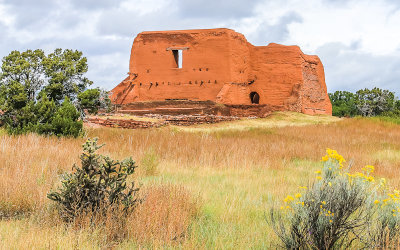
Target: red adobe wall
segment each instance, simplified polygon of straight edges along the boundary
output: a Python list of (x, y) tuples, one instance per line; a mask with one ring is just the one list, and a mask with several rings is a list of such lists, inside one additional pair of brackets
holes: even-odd
[[(331, 105), (325, 83), (323, 66), (318, 57), (303, 54), (298, 46), (285, 46), (271, 43), (267, 46), (254, 46), (248, 42), (243, 35), (229, 29), (209, 29), (207, 30), (197, 30), (142, 32), (135, 39), (132, 47), (130, 63), (130, 75), (122, 82), (112, 90), (112, 101), (117, 104), (129, 104), (138, 102), (157, 101), (163, 101), (167, 99), (186, 99), (196, 101), (213, 101), (217, 103), (236, 105), (251, 105), (250, 92), (257, 92), (259, 96), (259, 103), (277, 107), (281, 110), (289, 110), (311, 114), (331, 114)], [(171, 49), (183, 49), (183, 68), (177, 68)]]

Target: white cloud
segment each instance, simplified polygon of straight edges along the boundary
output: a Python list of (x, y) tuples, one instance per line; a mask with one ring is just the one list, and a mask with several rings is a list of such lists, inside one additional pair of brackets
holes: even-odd
[(332, 91), (340, 89), (354, 90), (365, 87), (377, 86), (394, 90), (400, 95), (400, 43), (400, 3), (396, 0), (268, 0), (255, 0), (251, 1), (237, 0), (223, 1), (207, 0), (201, 1), (187, 0), (119, 0), (115, 1), (99, 0), (0, 0), (0, 58), (15, 49), (22, 50), (40, 48), (50, 51), (57, 47), (78, 49), (83, 51), (89, 62), (88, 76), (99, 86), (111, 89), (125, 77), (128, 69), (130, 47), (136, 33), (146, 30), (163, 30), (226, 27), (234, 29), (242, 33), (255, 45), (264, 45), (270, 42), (277, 42), (289, 45), (294, 44), (299, 45), (306, 54), (318, 54), (324, 63), (328, 89)]
[(14, 16), (9, 15), (7, 11), (6, 6), (4, 6), (0, 1), (0, 24), (2, 24), (6, 26), (10, 26), (15, 21), (13, 17)]
[[(321, 0), (310, 0), (306, 1), (294, 0), (288, 0), (283, 3), (279, 1), (265, 1), (259, 4), (255, 11), (255, 16), (234, 22), (239, 30), (244, 33), (250, 38), (257, 37), (254, 33), (260, 33), (261, 25), (277, 25), (282, 17), (290, 13), (295, 13), (301, 18), (301, 22), (291, 22), (287, 25), (289, 33), (284, 43), (300, 45), (303, 50), (312, 52), (317, 48), (325, 43), (340, 42), (349, 45), (357, 41), (362, 41), (362, 45), (359, 49), (363, 52), (379, 55), (386, 55), (391, 53), (400, 46), (400, 11), (397, 5), (384, 0), (347, 1), (347, 4), (337, 4), (331, 3)], [(257, 44), (259, 41), (255, 39), (251, 41)]]
[(390, 53), (400, 44), (400, 33), (398, 32), (400, 25), (400, 11), (393, 12), (395, 6), (387, 4), (383, 1), (353, 1), (345, 8), (333, 8), (323, 4), (314, 0), (315, 1), (307, 1), (308, 4), (302, 13), (303, 20), (302, 24), (295, 23), (289, 28), (290, 32), (290, 41), (300, 43), (307, 50), (315, 50), (315, 48), (325, 43), (334, 42), (341, 42), (348, 45), (355, 41), (361, 40), (362, 44), (360, 50), (367, 53), (371, 53), (379, 55), (385, 55)]
[(130, 1), (128, 0), (121, 3), (120, 9), (122, 9), (128, 12), (133, 12), (140, 16), (142, 16), (163, 10), (167, 12), (168, 11), (170, 11), (174, 9), (174, 7), (173, 3), (169, 0), (142, 0)]

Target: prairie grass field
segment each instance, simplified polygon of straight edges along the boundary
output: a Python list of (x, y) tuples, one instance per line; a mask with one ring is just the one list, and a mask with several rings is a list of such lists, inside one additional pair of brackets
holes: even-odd
[[(270, 208), (279, 205), (286, 195), (315, 180), (315, 172), (321, 165), (320, 160), (327, 148), (335, 149), (347, 160), (346, 165), (350, 164), (355, 171), (367, 165), (375, 165), (377, 177), (386, 177), (392, 185), (400, 188), (400, 126), (397, 121), (363, 118), (342, 119), (326, 116), (310, 116), (290, 112), (274, 114), (267, 118), (251, 119), (207, 125), (184, 127), (172, 126), (154, 129), (129, 130), (112, 128), (97, 128), (87, 127), (82, 139), (45, 137), (32, 134), (17, 136), (10, 136), (0, 129), (0, 249), (102, 249), (106, 248), (121, 249), (143, 248), (226, 249), (255, 249), (276, 248), (277, 238), (265, 218)], [(119, 160), (131, 156), (139, 166), (133, 178), (141, 187), (141, 193), (146, 199), (135, 211), (134, 215), (126, 221), (126, 237), (120, 238), (114, 236), (123, 229), (112, 222), (107, 222), (95, 229), (66, 224), (60, 221), (54, 213), (53, 204), (46, 196), (49, 191), (58, 188), (61, 173), (71, 170), (72, 164), (79, 164), (79, 156), (82, 150), (81, 146), (87, 138), (99, 137), (99, 142), (106, 144), (99, 152)]]

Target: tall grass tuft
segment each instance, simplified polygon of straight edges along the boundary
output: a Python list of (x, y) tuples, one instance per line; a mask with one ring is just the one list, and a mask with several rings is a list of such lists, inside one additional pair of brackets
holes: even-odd
[(148, 243), (155, 245), (161, 245), (179, 243), (189, 238), (189, 229), (192, 222), (199, 212), (199, 202), (198, 198), (194, 197), (183, 187), (169, 184), (165, 184), (158, 186), (153, 185), (147, 188), (144, 192), (144, 202), (134, 212), (128, 219), (127, 228), (129, 235), (134, 238), (137, 242)]
[(157, 175), (158, 171), (158, 169), (157, 168), (160, 162), (160, 161), (159, 157), (155, 151), (151, 146), (145, 153), (140, 162), (141, 170), (144, 174), (146, 176), (152, 176)]

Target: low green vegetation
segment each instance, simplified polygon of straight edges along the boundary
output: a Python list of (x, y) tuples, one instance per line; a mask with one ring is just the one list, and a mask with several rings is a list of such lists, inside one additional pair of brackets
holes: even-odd
[(400, 116), (376, 116), (378, 117), (374, 117), (368, 118), (374, 121), (381, 122), (396, 124), (399, 124), (400, 126)]

